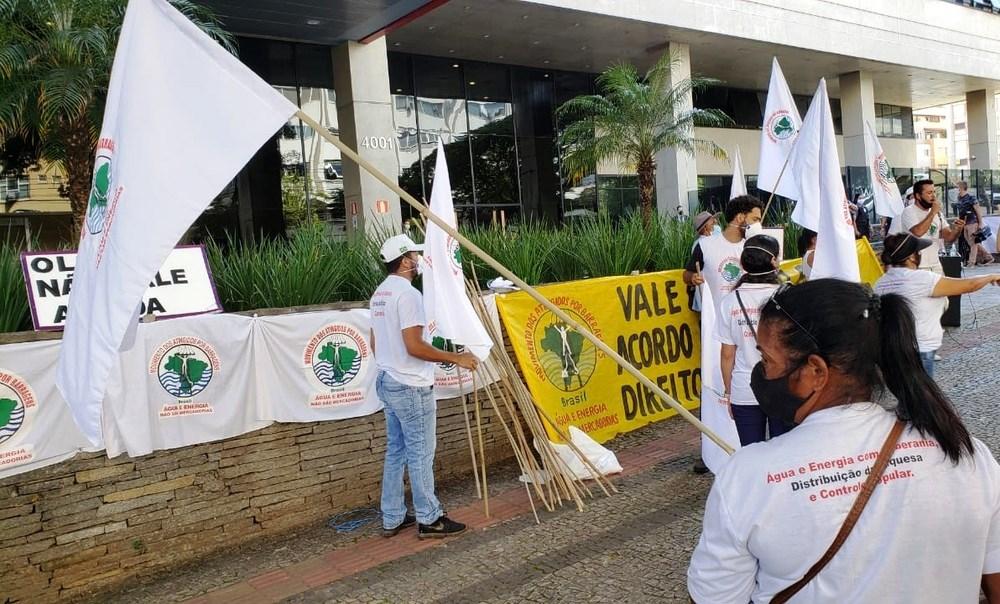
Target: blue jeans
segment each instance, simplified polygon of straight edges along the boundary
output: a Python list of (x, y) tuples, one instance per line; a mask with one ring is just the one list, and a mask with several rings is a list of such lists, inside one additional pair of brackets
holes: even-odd
[(937, 351), (921, 352), (919, 354), (922, 364), (927, 374), (932, 378), (934, 377), (935, 361), (935, 355)]
[(435, 495), (433, 469), (436, 444), (436, 404), (432, 387), (413, 387), (398, 382), (384, 372), (379, 372), (376, 382), (377, 395), (384, 405), (387, 439), (382, 483), (381, 506), (383, 527), (389, 529), (395, 528), (401, 524), (407, 511), (404, 496), (404, 468), (408, 471), (414, 507), (418, 523), (431, 525), (443, 514), (440, 504)]
[(758, 405), (747, 405), (733, 404), (731, 407), (741, 446), (745, 446), (753, 443), (765, 441), (769, 438), (773, 438), (789, 431), (792, 427), (779, 420), (767, 417)]

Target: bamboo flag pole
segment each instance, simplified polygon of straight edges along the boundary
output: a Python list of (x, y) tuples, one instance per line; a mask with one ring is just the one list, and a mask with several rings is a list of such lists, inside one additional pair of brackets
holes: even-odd
[(735, 452), (732, 447), (656, 384), (600, 339), (491, 256), (435, 214), (430, 209), (392, 181), (327, 129), (300, 109), (294, 114), (321, 136), (339, 149), (343, 155), (356, 163), (418, 211), (427, 219), (432, 221), (464, 247), (468, 249), (499, 273), (550, 311), (561, 321), (575, 330), (672, 408), (682, 417), (729, 454)]
[(776, 181), (771, 191), (763, 212), (760, 219), (763, 221), (767, 215), (767, 212), (775, 196), (775, 192), (783, 176), (791, 158), (792, 154), (794, 151), (794, 142), (793, 147), (788, 154)]

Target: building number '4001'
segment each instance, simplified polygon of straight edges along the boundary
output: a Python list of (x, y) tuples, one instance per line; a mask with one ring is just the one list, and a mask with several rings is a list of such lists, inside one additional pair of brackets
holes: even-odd
[(390, 150), (394, 148), (393, 139), (389, 137), (369, 136), (361, 138), (361, 146), (368, 149), (377, 149)]

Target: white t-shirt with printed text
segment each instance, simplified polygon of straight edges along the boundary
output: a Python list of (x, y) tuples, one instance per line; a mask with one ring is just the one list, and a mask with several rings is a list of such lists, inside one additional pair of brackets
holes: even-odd
[(370, 300), (371, 322), (375, 340), (375, 359), (377, 368), (385, 372), (396, 381), (410, 386), (421, 387), (434, 386), (434, 364), (411, 356), (407, 351), (402, 336), (402, 330), (413, 326), (423, 326), (423, 340), (428, 340), (422, 295), (407, 279), (396, 275), (389, 275), (379, 286)]
[(949, 300), (945, 297), (932, 297), (935, 287), (943, 277), (939, 274), (925, 270), (917, 270), (899, 267), (892, 267), (875, 283), (875, 292), (881, 295), (889, 293), (899, 294), (906, 298), (914, 315), (919, 352), (932, 352), (938, 350), (942, 345), (944, 330), (941, 324), (941, 318), (947, 307)]
[[(939, 213), (931, 223), (929, 229), (922, 237), (933, 241), (932, 245), (921, 251), (921, 258), (920, 269), (928, 269), (941, 270), (939, 255), (942, 249), (941, 231), (947, 226)], [(901, 227), (900, 232), (908, 231), (926, 219), (930, 209), (923, 209), (919, 204), (915, 203), (905, 208), (899, 219)]]
[[(779, 286), (770, 284), (744, 284), (724, 297), (720, 303), (716, 324), (716, 335), (721, 344), (736, 345), (737, 350), (731, 383), (731, 400), (733, 404), (753, 405), (758, 404), (750, 388), (750, 375), (754, 367), (760, 360), (760, 354), (756, 347), (756, 340), (753, 333), (757, 328), (761, 308), (771, 297)], [(747, 325), (747, 321), (737, 299), (738, 292), (750, 320), (753, 331)]]
[[(895, 415), (872, 403), (858, 403), (816, 411), (788, 433), (738, 450), (717, 476), (706, 505), (702, 534), (693, 554), (688, 573), (688, 588), (693, 600), (702, 604), (741, 604), (770, 601), (776, 593), (800, 579), (831, 545), (895, 420)], [(1000, 467), (986, 446), (974, 438), (974, 456), (955, 465), (943, 455), (936, 442), (909, 428), (904, 431), (888, 467), (845, 544), (824, 569), (793, 598), (792, 602), (913, 602), (937, 604), (979, 602), (981, 575), (1000, 572)]]

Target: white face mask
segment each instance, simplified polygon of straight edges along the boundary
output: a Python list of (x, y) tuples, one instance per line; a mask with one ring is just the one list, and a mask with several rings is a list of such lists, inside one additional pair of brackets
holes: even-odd
[(748, 239), (763, 232), (763, 226), (761, 222), (757, 222), (747, 225), (744, 236), (747, 240)]
[(716, 235), (722, 233), (722, 229), (720, 225), (716, 224), (713, 227), (712, 231), (712, 235)]
[(415, 276), (419, 276), (423, 274), (424, 270), (424, 260), (422, 256), (417, 256), (416, 264), (413, 268), (405, 269), (406, 272), (413, 272)]

